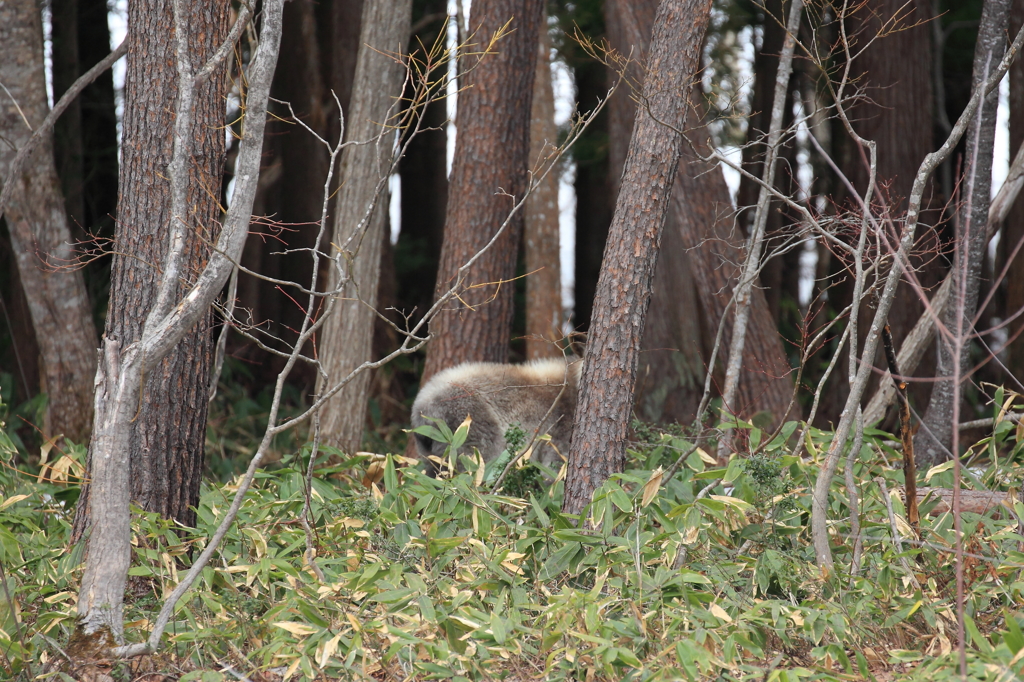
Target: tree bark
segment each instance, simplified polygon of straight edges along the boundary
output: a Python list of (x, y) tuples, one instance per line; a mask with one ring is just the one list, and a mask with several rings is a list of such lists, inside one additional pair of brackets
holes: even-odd
[[(940, 319), (946, 330), (939, 334), (936, 379), (929, 404), (915, 442), (915, 450), (923, 467), (948, 459), (953, 440), (954, 402), (962, 396), (955, 384), (963, 382), (970, 367), (970, 350), (973, 321), (978, 303), (981, 272), (987, 244), (987, 221), (990, 202), (992, 164), (998, 94), (995, 90), (981, 102), (980, 113), (968, 128), (963, 187), (963, 206), (960, 211), (960, 234), (956, 235), (951, 300)], [(974, 56), (973, 82), (975, 90), (983, 85), (1002, 57), (1006, 44), (1010, 0), (985, 0)], [(959, 334), (962, 340), (960, 352), (954, 355), (952, 336)]]
[[(478, 0), (472, 7), (470, 23), (473, 40), (481, 50), (496, 32), (512, 19), (511, 30), (464, 79), (465, 85), (459, 99), (457, 140), (450, 185), (444, 241), (434, 299), (450, 288), (459, 268), (492, 239), (526, 189), (529, 126), (538, 37), (543, 7), (541, 0)], [(498, 240), (467, 273), (469, 289), (462, 298), (458, 309), (444, 311), (430, 323), (431, 343), (421, 383), (426, 381), (439, 370), (466, 361), (506, 362), (513, 314), (513, 284), (518, 246), (522, 236), (523, 219), (521, 210), (511, 220)]]
[[(367, 0), (364, 7), (360, 50), (346, 132), (346, 141), (376, 141), (347, 147), (342, 154), (340, 176), (341, 187), (335, 212), (333, 244), (341, 250), (340, 265), (345, 281), (333, 269), (327, 283), (332, 289), (343, 283), (344, 289), (324, 327), (323, 366), (328, 378), (318, 383), (321, 391), (342, 379), (362, 363), (371, 360), (372, 342), (383, 239), (387, 220), (387, 183), (391, 166), (393, 137), (380, 126), (401, 109), (399, 101), (405, 69), (388, 54), (403, 50), (408, 38), (412, 1)], [(364, 371), (327, 402), (320, 419), (324, 442), (348, 453), (355, 453), (361, 444), (365, 421), (370, 373)]]
[[(559, 238), (559, 177), (555, 166), (540, 183), (525, 203), (525, 242), (526, 277), (526, 356), (528, 360), (550, 357), (562, 357), (562, 352), (555, 343), (561, 336), (562, 313)], [(535, 171), (541, 166), (542, 160), (554, 153), (558, 145), (558, 131), (554, 118), (555, 110), (551, 78), (550, 49), (546, 16), (539, 27), (538, 56), (534, 83), (530, 131), (529, 163)]]
[[(1010, 68), (1010, 158), (1024, 141), (1024, 60), (1017, 58)], [(1008, 330), (1010, 340), (1006, 367), (1018, 382), (1024, 382), (1024, 314), (1013, 321)], [(1009, 269), (1007, 274), (1003, 319), (1007, 319), (1024, 309), (1024, 269), (1018, 256), (1018, 263)], [(1003, 226), (999, 249), (1004, 253), (1003, 263), (1024, 235), (1024, 201), (1016, 201)], [(1018, 31), (1024, 22), (1024, 0), (1013, 0), (1011, 10), (1010, 31)]]
[(701, 46), (710, 16), (711, 0), (663, 0), (655, 18), (641, 102), (625, 165), (596, 294), (569, 457), (563, 511), (573, 514), (582, 513), (596, 489), (609, 475), (623, 470), (628, 426), (639, 349), (657, 256), (679, 159), (689, 90), (700, 64)]
[[(196, 94), (192, 133), (193, 146), (187, 198), (190, 214), (172, 217), (167, 167), (172, 156), (174, 115), (171, 104), (177, 100), (178, 79), (173, 13), (168, 0), (141, 0), (130, 5), (128, 19), (130, 43), (127, 63), (119, 203), (110, 299), (105, 334), (125, 348), (138, 340), (154, 302), (168, 243), (172, 220), (184, 220), (187, 226), (184, 269), (178, 292), (186, 291), (209, 258), (209, 242), (216, 239), (220, 218), (219, 199), (224, 159), (224, 98), (226, 69), (218, 69)], [(147, 379), (131, 430), (129, 450), (131, 497), (139, 506), (191, 527), (203, 469), (211, 351), (210, 316), (207, 312)], [(188, 1), (187, 42), (195, 63), (200, 66), (212, 55), (226, 35), (230, 4)], [(74, 537), (79, 538), (89, 522), (90, 488), (83, 489), (75, 520)]]
[[(77, 601), (78, 619), (66, 651), (71, 664), (116, 658), (121, 650), (114, 646), (123, 640), (123, 596), (131, 556), (130, 489), (133, 428), (149, 401), (145, 401), (146, 378), (158, 374), (166, 357), (180, 347), (178, 343), (208, 315), (211, 302), (221, 291), (240, 256), (246, 239), (258, 178), (269, 92), (280, 43), (283, 0), (267, 0), (262, 7), (260, 40), (248, 70), (244, 123), (237, 162), (238, 173), (230, 207), (209, 259), (199, 273), (188, 271), (193, 256), (186, 242), (195, 235), (190, 213), (196, 206), (194, 191), (208, 158), (204, 127), (195, 125), (208, 101), (221, 102), (218, 90), (203, 92), (202, 84), (213, 74), (224, 74), (224, 60), (252, 13), (244, 6), (229, 41), (208, 66), (192, 63), (229, 5), (214, 8), (201, 3), (191, 6), (176, 1), (173, 21), (163, 35), (175, 45), (171, 55), (156, 49), (160, 45), (151, 43), (145, 56), (171, 56), (170, 63), (181, 67), (173, 112), (173, 152), (164, 169), (173, 208), (165, 213), (166, 257), (148, 267), (160, 269), (156, 297), (136, 339), (126, 346), (113, 332), (104, 335), (96, 379), (95, 415), (91, 454), (93, 524), (87, 542), (86, 562)], [(147, 643), (128, 648), (139, 653), (155, 652), (171, 609), (196, 576), (198, 565), (171, 594)], [(272, 436), (268, 431), (250, 466), (250, 473), (226, 518), (232, 518)], [(138, 41), (164, 19), (159, 11), (146, 16), (157, 23), (143, 25), (129, 16), (130, 33)], [(137, 41), (129, 46), (129, 83), (142, 75)], [(206, 562), (227, 530), (220, 527), (201, 557)], [(206, 29), (198, 36), (185, 34), (185, 27)], [(193, 281), (184, 297), (180, 290), (185, 279)], [(155, 144), (148, 148), (158, 160), (162, 149)], [(200, 396), (205, 406), (207, 385), (202, 383)], [(126, 125), (125, 144), (135, 141)], [(127, 111), (142, 98), (126, 100)], [(128, 173), (134, 166), (126, 162), (122, 167)], [(154, 86), (152, 77), (143, 82)]]
[[(45, 437), (61, 434), (80, 443), (89, 435), (92, 415), (92, 379), (96, 370), (96, 332), (81, 272), (74, 267), (75, 256), (49, 137), (32, 154), (19, 176), (11, 180), (16, 186), (5, 215), (19, 274), (42, 358), (43, 391), (50, 397), (43, 432)], [(0, 44), (4, 45), (5, 57), (0, 62), (0, 80), (8, 89), (0, 114), (0, 178), (6, 178), (17, 150), (24, 146), (48, 113), (43, 64), (42, 23), (38, 5), (31, 0), (17, 0), (0, 4)]]

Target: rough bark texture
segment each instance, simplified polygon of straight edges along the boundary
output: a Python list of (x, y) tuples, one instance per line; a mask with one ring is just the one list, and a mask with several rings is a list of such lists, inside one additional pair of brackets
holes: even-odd
[[(338, 197), (332, 243), (341, 250), (341, 266), (348, 281), (324, 329), (323, 366), (329, 378), (320, 387), (325, 388), (341, 380), (362, 363), (370, 360), (381, 259), (381, 248), (387, 221), (387, 179), (390, 171), (393, 137), (382, 133), (381, 124), (401, 111), (398, 102), (406, 69), (387, 54), (402, 51), (408, 37), (412, 1), (368, 0), (364, 5), (360, 51), (346, 130), (346, 140), (378, 140), (373, 143), (350, 146), (343, 152), (340, 171), (341, 187)], [(370, 373), (362, 372), (327, 403), (320, 419), (324, 441), (349, 454), (358, 451), (364, 429)], [(340, 283), (335, 270), (327, 281), (332, 289)]]
[[(525, 205), (525, 226), (524, 241), (527, 278), (526, 283), (526, 356), (528, 360), (550, 357), (559, 357), (563, 354), (554, 341), (560, 338), (562, 318), (559, 237), (558, 168), (554, 167), (537, 186)], [(543, 20), (540, 25), (537, 62), (531, 115), (529, 161), (534, 171), (542, 167), (543, 160), (555, 152), (558, 144), (558, 130), (554, 120), (554, 100), (552, 87), (547, 22)]]
[[(1017, 58), (1010, 68), (1010, 158), (1024, 141), (1024, 60)], [(1024, 314), (1012, 322), (1008, 330), (1011, 339), (1006, 366), (1018, 383), (1010, 382), (1010, 386), (1019, 390), (1024, 379)], [(1019, 254), (1017, 261), (1009, 270), (1005, 284), (1005, 306), (1002, 316), (1004, 320), (1024, 309), (1024, 268)], [(1000, 248), (1004, 255), (1003, 261), (1024, 236), (1024, 201), (1017, 200), (1003, 226)], [(1024, 0), (1013, 0), (1010, 21), (1010, 36), (1024, 24)]]
[[(986, 228), (990, 198), (992, 164), (998, 92), (994, 90), (982, 103), (980, 120), (972, 121), (968, 129), (964, 168), (963, 201), (954, 257), (952, 299), (940, 319), (948, 333), (939, 333), (936, 378), (930, 401), (915, 443), (915, 448), (922, 467), (946, 460), (952, 444), (952, 430), (954, 418), (954, 401), (963, 395), (955, 387), (954, 382), (961, 382), (970, 367), (970, 336), (973, 331), (972, 321), (977, 307), (981, 272), (987, 243)], [(1005, 49), (1010, 0), (985, 0), (975, 51), (973, 80), (975, 89), (981, 86), (1002, 57)], [(963, 340), (961, 352), (954, 355), (951, 340), (959, 332)]]
[[(92, 382), (96, 369), (96, 332), (81, 272), (70, 267), (75, 256), (49, 140), (38, 146), (14, 182), (16, 187), (5, 216), (23, 290), (26, 297), (42, 359), (42, 390), (50, 396), (43, 432), (45, 437), (61, 434), (81, 443), (90, 432), (92, 412)], [(0, 178), (5, 178), (15, 155), (48, 114), (43, 65), (42, 24), (38, 5), (32, 0), (17, 0), (0, 4), (0, 45), (4, 45), (4, 56), (0, 63), (0, 80), (10, 93), (0, 96), (0, 137)]]
[(699, 66), (701, 47), (710, 14), (711, 0), (663, 0), (656, 15), (641, 102), (624, 169), (597, 289), (569, 458), (563, 510), (578, 515), (589, 502), (594, 490), (611, 474), (623, 470), (626, 440), (638, 356), (656, 261), (683, 139), (672, 127), (682, 129), (687, 107), (686, 93)]
[[(635, 387), (634, 411), (644, 421), (688, 423), (694, 419), (703, 392), (709, 333), (713, 340), (714, 329), (710, 329), (700, 305), (690, 260), (680, 238), (678, 217), (670, 206), (654, 276), (649, 312), (645, 325)], [(648, 49), (658, 2), (654, 0), (625, 1), (615, 0), (603, 4), (609, 44), (622, 55), (632, 54), (635, 61), (629, 71), (630, 82), (641, 83), (644, 77), (640, 65)], [(635, 119), (636, 101), (625, 83), (608, 101), (609, 135), (609, 179), (617, 193)]]
[[(142, 0), (130, 4), (128, 18), (130, 44), (127, 62), (122, 153), (116, 243), (105, 336), (116, 339), (122, 349), (138, 339), (155, 299), (160, 264), (166, 254), (171, 217), (171, 196), (166, 170), (172, 155), (173, 104), (177, 98), (176, 48), (173, 15), (170, 0)], [(211, 352), (210, 319), (207, 313), (146, 380), (130, 438), (131, 499), (142, 508), (192, 526), (203, 466)], [(209, 249), (203, 242), (215, 238), (219, 228), (219, 197), (224, 160), (225, 70), (220, 68), (196, 93), (192, 138), (194, 158), (189, 166), (188, 215), (179, 217), (189, 225), (184, 270), (178, 293), (193, 282), (208, 258)], [(195, 68), (205, 63), (226, 35), (230, 3), (194, 0), (187, 3), (188, 42)], [(84, 487), (76, 515), (75, 534), (78, 538), (89, 522), (89, 487)]]
[[(453, 285), (457, 270), (493, 238), (513, 207), (513, 199), (497, 192), (503, 191), (520, 201), (525, 190), (528, 161), (528, 134), (537, 48), (543, 4), (540, 0), (477, 0), (471, 9), (470, 26), (479, 50), (486, 46), (492, 35), (512, 19), (511, 32), (499, 41), (494, 51), (465, 77), (465, 88), (459, 96), (457, 143), (451, 176), (446, 225), (435, 296)], [(422, 382), (441, 369), (467, 361), (506, 362), (513, 314), (513, 286), (509, 281), (515, 274), (516, 258), (522, 234), (523, 216), (521, 211), (515, 215), (498, 240), (466, 274), (465, 284), (471, 286), (461, 300), (430, 323), (431, 342)]]

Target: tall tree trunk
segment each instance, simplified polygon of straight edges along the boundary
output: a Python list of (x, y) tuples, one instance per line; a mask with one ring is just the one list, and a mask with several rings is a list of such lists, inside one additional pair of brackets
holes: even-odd
[(578, 515), (590, 501), (594, 490), (612, 473), (621, 472), (624, 466), (627, 429), (640, 345), (658, 251), (680, 154), (687, 102), (679, 93), (687, 93), (700, 64), (701, 47), (710, 16), (711, 0), (662, 0), (655, 19), (640, 108), (630, 144), (598, 284), (570, 450), (563, 511)]
[[(691, 254), (687, 253), (680, 239), (678, 218), (670, 205), (653, 282), (650, 306), (643, 334), (635, 391), (635, 411), (644, 421), (688, 423), (695, 418), (703, 390), (707, 352), (705, 316), (696, 293), (698, 287), (690, 264)], [(647, 52), (658, 4), (657, 0), (610, 0), (604, 3), (604, 15), (609, 43), (619, 53), (640, 61)], [(609, 179), (617, 194), (637, 109), (633, 94), (624, 84), (613, 95), (608, 104), (608, 128)], [(630, 67), (630, 82), (642, 82), (643, 76), (639, 61), (635, 61)]]
[[(969, 352), (974, 328), (972, 323), (977, 308), (981, 271), (987, 244), (987, 220), (990, 201), (992, 164), (998, 92), (994, 91), (982, 103), (980, 116), (968, 129), (963, 186), (963, 198), (953, 266), (953, 286), (950, 303), (940, 318), (947, 332), (938, 334), (938, 357), (936, 378), (928, 408), (915, 441), (915, 450), (921, 463), (926, 466), (948, 459), (952, 442), (954, 402), (962, 396), (955, 383), (962, 383), (971, 365)], [(999, 62), (1005, 49), (1010, 0), (985, 0), (974, 56), (973, 84), (975, 89), (982, 87), (987, 77)], [(959, 332), (962, 340), (961, 352), (953, 353), (952, 336)]]
[[(243, 263), (248, 269), (277, 279), (309, 281), (313, 262), (311, 252), (319, 227), (323, 197), (323, 185), (328, 169), (329, 154), (325, 146), (305, 129), (291, 120), (291, 113), (325, 139), (336, 139), (337, 106), (326, 87), (318, 30), (317, 3), (312, 0), (295, 0), (285, 5), (281, 54), (273, 85), (273, 115), (267, 125), (264, 164), (267, 170), (262, 176), (256, 211), (287, 227), (273, 238), (251, 239), (247, 245)], [(291, 295), (270, 282), (242, 273), (239, 281), (240, 305), (251, 310), (262, 328), (286, 344), (294, 342), (304, 314)], [(260, 364), (256, 375), (264, 382), (271, 382), (283, 366), (284, 359), (252, 348), (245, 350)], [(311, 367), (303, 366), (292, 379), (310, 388), (315, 380)], [(333, 48), (343, 53), (343, 45)]]
[[(326, 322), (322, 347), (324, 369), (328, 378), (318, 385), (322, 391), (342, 379), (362, 363), (371, 360), (372, 343), (382, 247), (387, 219), (387, 185), (391, 162), (393, 137), (380, 127), (392, 115), (400, 113), (400, 97), (405, 69), (388, 54), (402, 51), (408, 39), (412, 0), (367, 0), (364, 5), (360, 50), (346, 132), (346, 140), (367, 141), (381, 136), (376, 143), (352, 145), (343, 152), (340, 173), (341, 187), (335, 212), (333, 244), (341, 250), (340, 267), (348, 282), (341, 281), (338, 271), (332, 270), (328, 280), (331, 289), (344, 283), (344, 290), (335, 304), (334, 313)], [(365, 423), (370, 372), (362, 372), (327, 403), (320, 419), (324, 441), (348, 453), (354, 453), (360, 446)]]
[[(80, 443), (88, 436), (91, 427), (93, 379), (96, 369), (96, 333), (81, 272), (73, 267), (75, 256), (49, 139), (37, 147), (18, 178), (12, 179), (17, 187), (4, 214), (42, 360), (43, 390), (50, 396), (43, 432), (45, 437), (61, 434)], [(42, 22), (38, 4), (32, 0), (15, 0), (0, 4), (0, 45), (4, 46), (5, 56), (0, 62), (0, 80), (8, 90), (0, 114), (0, 179), (6, 177), (17, 150), (23, 147), (48, 113), (43, 62)]]
[[(457, 270), (493, 238), (513, 207), (513, 199), (496, 193), (502, 190), (519, 201), (526, 188), (529, 126), (538, 37), (543, 7), (541, 0), (477, 0), (472, 7), (470, 25), (475, 44), (484, 47), (494, 33), (511, 21), (511, 31), (499, 41), (495, 54), (488, 54), (467, 76), (459, 101), (459, 126), (450, 185), (445, 234), (435, 295), (451, 287)], [(506, 362), (513, 314), (513, 285), (518, 247), (522, 236), (523, 213), (516, 213), (498, 240), (467, 273), (467, 284), (476, 285), (461, 298), (466, 308), (446, 311), (433, 320), (429, 328), (432, 338), (423, 377), (424, 382), (441, 369), (469, 360)]]
[[(1024, 141), (1024, 60), (1016, 59), (1010, 68), (1010, 159)], [(1024, 256), (1018, 255), (1016, 264), (1009, 269), (1007, 276), (1003, 319), (1007, 319), (1024, 309)], [(1024, 313), (1012, 322), (1008, 330), (1010, 338), (1006, 367), (1017, 380), (1016, 389), (1024, 382)], [(1003, 226), (1000, 247), (1005, 259), (1024, 236), (1024, 200), (1018, 199)], [(1018, 31), (1024, 22), (1024, 0), (1012, 0), (1010, 31)]]
[[(172, 154), (173, 104), (177, 99), (178, 77), (172, 3), (167, 0), (140, 0), (129, 5), (128, 23), (131, 42), (127, 59), (121, 172), (115, 252), (105, 336), (117, 340), (123, 350), (138, 339), (155, 299), (160, 272), (156, 264), (164, 262), (171, 220), (184, 220), (188, 227), (183, 278), (177, 293), (187, 290), (209, 257), (208, 243), (218, 234), (220, 217), (219, 198), (224, 161), (225, 69), (218, 69), (196, 94), (192, 134), (194, 144), (188, 191), (189, 216), (172, 216), (170, 191), (166, 169)], [(141, 507), (189, 526), (193, 524), (203, 466), (211, 354), (210, 317), (207, 312), (146, 380), (129, 440), (131, 499)], [(193, 0), (188, 3), (187, 41), (195, 64), (204, 64), (226, 35), (230, 3)], [(89, 522), (89, 487), (84, 487), (76, 515), (74, 535), (79, 538)]]
[[(524, 238), (527, 279), (526, 284), (526, 356), (529, 360), (549, 357), (559, 357), (563, 354), (554, 342), (561, 336), (562, 313), (559, 238), (559, 178), (557, 165), (538, 185), (525, 204), (525, 229)], [(558, 145), (558, 130), (554, 120), (555, 109), (551, 78), (550, 50), (546, 18), (541, 22), (531, 116), (529, 162), (536, 171), (542, 160), (554, 152)]]
[[(864, 52), (853, 64), (854, 73), (864, 72), (859, 82), (868, 98), (852, 109), (852, 118), (858, 134), (877, 143), (877, 181), (884, 191), (875, 193), (875, 201), (885, 201), (890, 215), (901, 216), (906, 211), (907, 201), (920, 162), (934, 147), (933, 51), (930, 22), (932, 15), (930, 0), (916, 0), (910, 4), (900, 0), (885, 0), (862, 14), (860, 28), (866, 37), (878, 34), (884, 22), (896, 16), (902, 17), (901, 25), (909, 28), (890, 32)], [(888, 318), (893, 337), (899, 345), (916, 323), (924, 309), (920, 296), (908, 283), (898, 289)], [(933, 229), (920, 240), (926, 252), (913, 254), (912, 262), (917, 268), (916, 277), (928, 292), (944, 277), (943, 260), (934, 256), (938, 238)], [(868, 181), (868, 168), (854, 143), (851, 158), (844, 159), (844, 171), (857, 189), (863, 193)], [(911, 397), (920, 406), (925, 405), (932, 383), (911, 382)], [(862, 343), (874, 311), (868, 306), (861, 306), (858, 345)], [(918, 366), (917, 376), (930, 377), (934, 371), (935, 353), (929, 353)], [(864, 395), (873, 395), (881, 374), (873, 378)], [(876, 366), (885, 368), (883, 349), (879, 348), (875, 360)], [(933, 224), (940, 217), (928, 215), (924, 221)], [(841, 381), (846, 384), (846, 372)]]

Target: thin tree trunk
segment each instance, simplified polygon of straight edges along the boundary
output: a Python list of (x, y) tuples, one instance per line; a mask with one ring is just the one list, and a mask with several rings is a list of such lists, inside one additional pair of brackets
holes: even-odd
[[(218, 69), (196, 94), (192, 133), (194, 143), (187, 202), (190, 214), (172, 217), (167, 167), (172, 154), (173, 104), (177, 99), (178, 75), (171, 3), (165, 0), (140, 0), (129, 5), (128, 25), (131, 42), (127, 59), (121, 171), (115, 255), (111, 279), (111, 292), (105, 334), (124, 349), (139, 338), (156, 299), (157, 287), (173, 221), (184, 220), (187, 226), (185, 256), (179, 293), (192, 283), (209, 256), (208, 242), (217, 238), (220, 217), (219, 200), (224, 158), (224, 98), (226, 69)], [(146, 380), (131, 431), (129, 450), (131, 497), (141, 508), (192, 526), (203, 467), (211, 354), (210, 316), (207, 312)], [(194, 61), (200, 65), (211, 56), (225, 36), (230, 4), (190, 0), (187, 42)], [(80, 537), (90, 521), (90, 487), (85, 486), (75, 517), (74, 538)]]
[[(954, 388), (954, 382), (962, 382), (970, 365), (970, 342), (980, 287), (980, 278), (987, 242), (987, 223), (990, 200), (991, 176), (998, 93), (994, 91), (983, 102), (979, 113), (968, 129), (965, 163), (964, 194), (954, 259), (951, 301), (941, 318), (946, 331), (939, 335), (938, 347), (937, 380), (914, 445), (921, 465), (926, 466), (948, 459), (953, 439), (954, 398), (960, 394)], [(1006, 44), (1010, 0), (985, 0), (975, 52), (973, 79), (975, 90), (983, 85), (1002, 57)], [(956, 334), (959, 327), (966, 336), (959, 357), (953, 357), (949, 334)]]
[[(1010, 154), (1014, 153), (1024, 141), (1024, 60), (1018, 58), (1012, 65), (1010, 71)], [(1009, 269), (1005, 285), (1006, 289), (1003, 319), (1007, 319), (1024, 309), (1024, 270), (1019, 255), (1017, 264)], [(1018, 382), (1024, 382), (1024, 314), (1012, 323), (1007, 331), (1011, 340), (1008, 347), (1008, 357), (1006, 367)], [(1024, 201), (1016, 201), (1003, 227), (1000, 248), (1004, 255), (1002, 262), (1024, 236)], [(1017, 32), (1024, 23), (1024, 0), (1012, 0), (1010, 32)]]
[[(541, 0), (477, 0), (472, 6), (470, 25), (477, 49), (483, 49), (494, 34), (511, 20), (510, 31), (465, 78), (458, 109), (458, 133), (450, 185), (445, 235), (435, 293), (435, 298), (450, 288), (460, 266), (489, 242), (515, 203), (501, 191), (519, 200), (526, 189), (529, 125), (538, 38), (543, 7)], [(515, 215), (495, 245), (485, 253), (467, 273), (468, 283), (475, 286), (460, 301), (466, 306), (444, 312), (432, 321), (430, 328), (432, 339), (422, 381), (444, 368), (470, 360), (500, 362), (507, 361), (513, 309), (513, 285), (518, 247), (522, 236), (523, 220), (521, 211)]]
[[(18, 270), (42, 357), (43, 390), (50, 396), (43, 432), (45, 437), (61, 434), (80, 443), (89, 435), (92, 415), (92, 380), (96, 370), (96, 332), (81, 272), (74, 267), (75, 255), (49, 138), (37, 147), (14, 182), (16, 186), (5, 215)], [(16, 0), (0, 4), (0, 45), (4, 46), (5, 56), (0, 62), (0, 80), (9, 91), (0, 97), (6, 100), (0, 111), (0, 178), (6, 178), (17, 150), (24, 146), (48, 113), (43, 65), (42, 23), (38, 4), (31, 0)]]
[(578, 515), (590, 501), (594, 490), (612, 473), (622, 471), (637, 362), (662, 231), (667, 216), (671, 190), (678, 166), (688, 100), (679, 94), (688, 92), (700, 63), (701, 47), (710, 16), (711, 0), (663, 0), (656, 15), (641, 102), (628, 153), (597, 290), (569, 456), (563, 511)]
[[(561, 337), (562, 314), (559, 239), (559, 180), (557, 172), (549, 172), (535, 189), (525, 204), (525, 231), (524, 236), (527, 279), (526, 284), (526, 358), (531, 359), (562, 356), (562, 352), (554, 342)], [(558, 130), (554, 120), (554, 100), (552, 87), (547, 23), (545, 18), (540, 25), (536, 74), (534, 82), (530, 132), (529, 162), (535, 169), (543, 158), (554, 152), (558, 145)]]
[[(348, 147), (342, 154), (340, 177), (341, 186), (335, 216), (333, 244), (342, 251), (340, 267), (348, 281), (344, 283), (333, 269), (329, 281), (330, 289), (345, 284), (333, 316), (324, 325), (323, 365), (328, 377), (326, 385), (345, 376), (363, 362), (370, 360), (381, 258), (381, 249), (387, 218), (387, 180), (391, 165), (393, 137), (380, 126), (392, 115), (400, 112), (399, 96), (405, 71), (389, 54), (401, 51), (407, 42), (412, 1), (368, 0), (364, 5), (360, 51), (347, 123), (346, 140), (373, 141)], [(321, 432), (325, 442), (347, 453), (354, 453), (360, 446), (364, 429), (370, 373), (362, 372), (327, 403), (321, 417)]]

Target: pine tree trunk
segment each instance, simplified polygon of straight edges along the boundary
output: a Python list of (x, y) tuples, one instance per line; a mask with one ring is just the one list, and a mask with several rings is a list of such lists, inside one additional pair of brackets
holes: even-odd
[[(994, 90), (982, 103), (980, 121), (972, 122), (968, 130), (965, 158), (961, 213), (954, 257), (951, 299), (940, 319), (950, 335), (960, 334), (963, 340), (960, 354), (953, 353), (950, 336), (939, 334), (936, 377), (928, 407), (915, 440), (915, 452), (922, 467), (949, 459), (956, 400), (962, 398), (962, 392), (955, 389), (955, 384), (963, 381), (971, 366), (970, 355), (972, 324), (978, 303), (981, 272), (988, 240), (986, 227), (990, 200), (992, 165), (998, 92)], [(1005, 51), (1010, 0), (985, 0), (974, 56), (973, 84), (975, 89), (982, 85)]]
[[(97, 337), (81, 272), (74, 267), (75, 255), (49, 139), (38, 146), (14, 182), (17, 187), (4, 214), (42, 360), (43, 390), (50, 396), (43, 432), (45, 437), (61, 434), (79, 443), (86, 439), (91, 429), (93, 381), (96, 369)], [(8, 90), (0, 114), (0, 178), (5, 178), (18, 149), (23, 147), (48, 113), (44, 75), (42, 23), (38, 4), (32, 0), (14, 0), (0, 4), (0, 45), (4, 45), (4, 57), (0, 61), (0, 80)]]
[[(511, 31), (498, 42), (496, 53), (487, 55), (466, 77), (458, 102), (457, 141), (450, 183), (446, 225), (435, 296), (452, 286), (458, 269), (491, 240), (513, 207), (513, 198), (497, 193), (501, 190), (520, 201), (526, 186), (529, 125), (537, 48), (543, 4), (540, 0), (477, 0), (471, 9), (470, 24), (477, 45), (486, 45), (492, 35), (512, 19)], [(513, 284), (518, 246), (522, 236), (523, 216), (521, 211), (516, 214), (497, 241), (468, 272), (466, 284), (474, 287), (464, 293), (457, 309), (444, 312), (430, 323), (431, 342), (422, 381), (426, 381), (439, 370), (466, 361), (506, 362), (513, 314)]]
[[(129, 5), (128, 25), (131, 42), (127, 59), (122, 154), (115, 252), (105, 335), (118, 341), (122, 350), (138, 339), (154, 301), (160, 273), (154, 264), (163, 262), (167, 249), (171, 200), (166, 169), (172, 155), (173, 104), (178, 97), (173, 14), (170, 0), (140, 0)], [(210, 319), (207, 313), (146, 380), (129, 440), (131, 499), (141, 507), (191, 527), (203, 468), (211, 352)], [(183, 217), (189, 227), (184, 280), (179, 286), (179, 294), (192, 282), (209, 257), (208, 241), (216, 237), (220, 219), (219, 198), (224, 161), (225, 69), (220, 69), (197, 91), (193, 131), (195, 159), (192, 165), (187, 200), (192, 214)], [(195, 64), (204, 64), (226, 35), (230, 3), (193, 0), (188, 3), (188, 43)], [(74, 537), (79, 537), (89, 523), (89, 487), (84, 487), (76, 515)]]
[(590, 501), (593, 492), (610, 474), (622, 471), (638, 355), (662, 230), (664, 226), (683, 141), (677, 130), (683, 130), (688, 100), (685, 96), (700, 65), (701, 47), (710, 16), (711, 0), (665, 0), (660, 4), (654, 23), (640, 110), (635, 124), (597, 288), (568, 463), (563, 511), (578, 515)]
[[(382, 247), (387, 219), (387, 182), (390, 169), (392, 136), (385, 134), (378, 143), (352, 145), (343, 152), (340, 173), (341, 186), (337, 201), (332, 244), (342, 250), (340, 264), (343, 275), (332, 269), (327, 285), (332, 289), (343, 283), (344, 289), (325, 325), (322, 347), (324, 369), (328, 378), (319, 382), (319, 390), (326, 390), (345, 377), (361, 364), (372, 359), (372, 343)], [(365, 0), (362, 24), (361, 45), (347, 123), (346, 140), (368, 141), (382, 135), (381, 123), (401, 110), (398, 102), (405, 71), (388, 53), (398, 52), (407, 42), (411, 16), (411, 0), (404, 0), (399, 4), (389, 0)], [(321, 425), (324, 442), (351, 454), (359, 449), (364, 431), (370, 372), (361, 372), (326, 404), (321, 416)], [(352, 278), (346, 284), (340, 277)]]
[[(562, 316), (559, 237), (559, 167), (555, 166), (535, 189), (525, 205), (525, 231), (524, 235), (526, 270), (526, 356), (529, 360), (550, 357), (562, 357), (562, 352), (554, 342), (561, 337)], [(546, 17), (541, 22), (531, 116), (529, 162), (535, 172), (541, 167), (542, 160), (553, 154), (558, 144), (558, 130), (554, 120), (555, 109), (551, 78), (550, 49)]]

